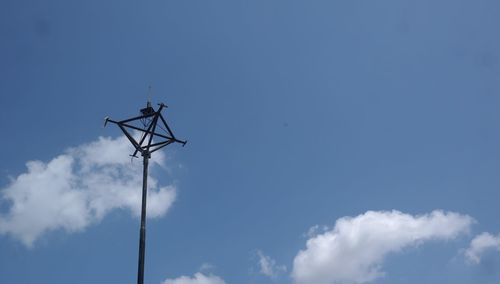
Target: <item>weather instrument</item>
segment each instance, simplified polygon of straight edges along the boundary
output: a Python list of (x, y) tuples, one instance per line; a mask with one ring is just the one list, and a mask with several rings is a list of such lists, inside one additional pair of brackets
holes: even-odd
[[(137, 281), (138, 284), (143, 284), (144, 278), (145, 243), (146, 237), (146, 214), (147, 192), (148, 163), (152, 153), (157, 151), (166, 146), (175, 143), (181, 143), (184, 147), (187, 142), (177, 139), (161, 113), (163, 109), (168, 107), (161, 102), (156, 110), (151, 106), (151, 102), (148, 101), (146, 107), (140, 110), (140, 115), (135, 117), (118, 121), (113, 120), (108, 117), (105, 118), (104, 127), (109, 123), (116, 124), (122, 131), (134, 147), (135, 149), (131, 156), (136, 158), (139, 152), (143, 158), (143, 176), (142, 199), (141, 218), (139, 248), (138, 272)], [(138, 139), (135, 138), (137, 133), (140, 138)]]

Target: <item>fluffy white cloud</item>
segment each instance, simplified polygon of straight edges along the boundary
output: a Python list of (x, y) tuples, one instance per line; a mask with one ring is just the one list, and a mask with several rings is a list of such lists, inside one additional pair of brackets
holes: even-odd
[(455, 238), (460, 234), (468, 232), (474, 220), (469, 216), (451, 212), (434, 211), (429, 214), (418, 216), (413, 216), (396, 211), (384, 212), (369, 211), (364, 214), (354, 217), (346, 217), (338, 219), (333, 229), (313, 237), (307, 241), (306, 249), (299, 252), (294, 260), (292, 276), (295, 283), (308, 284), (357, 283), (364, 283), (369, 282), (383, 275), (381, 268), (385, 256), (389, 253), (399, 251), (405, 247), (418, 245), (425, 241), (434, 240), (447, 240)]
[[(132, 151), (132, 147), (125, 137), (115, 139), (99, 137), (96, 141), (70, 149), (46, 163), (39, 161), (27, 161), (27, 171), (12, 179), (9, 185), (1, 190), (0, 197), (9, 204), (8, 210), (0, 215), (0, 233), (8, 234), (20, 240), (29, 248), (43, 234), (52, 230), (62, 229), (68, 232), (81, 231), (90, 225), (100, 221), (104, 216), (112, 210), (120, 208), (129, 210), (136, 216), (140, 215), (142, 188), (142, 160), (136, 160), (132, 162), (128, 154)], [(147, 211), (148, 217), (158, 217), (164, 215), (175, 200), (177, 190), (172, 186), (160, 187), (156, 179), (150, 177), (148, 185), (148, 198)], [(149, 165), (162, 165), (165, 158), (161, 152), (155, 154)]]
[(469, 248), (465, 251), (465, 255), (467, 259), (471, 262), (476, 264), (480, 263), (481, 257), (486, 251), (491, 250), (495, 250), (500, 251), (500, 235), (495, 236), (489, 233), (485, 232), (473, 238), (470, 244)]
[(257, 253), (259, 260), (260, 273), (272, 279), (276, 279), (279, 273), (287, 271), (286, 270), (286, 266), (282, 265), (277, 265), (275, 260), (273, 259), (269, 256), (265, 255), (262, 251), (258, 250)]
[(168, 279), (162, 282), (162, 284), (225, 284), (224, 280), (217, 276), (213, 275), (206, 275), (201, 273), (197, 273), (192, 277), (186, 276), (182, 276), (178, 278), (174, 279)]

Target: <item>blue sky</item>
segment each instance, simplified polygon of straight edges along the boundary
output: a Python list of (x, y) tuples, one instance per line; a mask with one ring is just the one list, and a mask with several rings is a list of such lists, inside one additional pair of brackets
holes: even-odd
[[(105, 115), (120, 119), (136, 114), (148, 98), (170, 105), (165, 114), (177, 136), (189, 140), (187, 147), (167, 146), (152, 170), (152, 190), (158, 201), (148, 222), (146, 262), (146, 283), (170, 284), (271, 283), (289, 284), (380, 283), (497, 283), (500, 279), (500, 224), (498, 217), (500, 154), (500, 40), (498, 36), (500, 4), (496, 1), (277, 1), (0, 1), (0, 124), (3, 134), (0, 165), (0, 275), (2, 283), (135, 283), (139, 221), (134, 209), (134, 189), (138, 181), (130, 178), (123, 187), (117, 186), (124, 176), (116, 175), (108, 181), (103, 173), (134, 173), (141, 162), (128, 160), (120, 132), (113, 127), (101, 128)], [(27, 210), (25, 204), (37, 207)]]

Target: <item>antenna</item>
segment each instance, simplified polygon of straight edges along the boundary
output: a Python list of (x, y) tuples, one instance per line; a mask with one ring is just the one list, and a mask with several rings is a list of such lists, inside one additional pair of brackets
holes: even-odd
[[(143, 284), (144, 280), (144, 262), (145, 256), (146, 224), (147, 183), (148, 171), (148, 164), (151, 154), (170, 144), (179, 143), (185, 146), (187, 141), (178, 140), (174, 135), (167, 123), (161, 112), (167, 106), (161, 102), (156, 110), (152, 107), (151, 102), (148, 100), (146, 107), (140, 110), (140, 115), (135, 117), (118, 121), (113, 120), (108, 117), (105, 118), (104, 127), (108, 123), (112, 123), (117, 125), (135, 148), (134, 152), (131, 156), (137, 158), (139, 152), (143, 158), (143, 177), (142, 200), (141, 219), (139, 249), (138, 271), (137, 284)], [(137, 140), (134, 137), (132, 131), (141, 132), (141, 138)]]
[(153, 86), (149, 85), (147, 94), (148, 100), (149, 103), (152, 99), (152, 94), (153, 96), (152, 91), (152, 87)]

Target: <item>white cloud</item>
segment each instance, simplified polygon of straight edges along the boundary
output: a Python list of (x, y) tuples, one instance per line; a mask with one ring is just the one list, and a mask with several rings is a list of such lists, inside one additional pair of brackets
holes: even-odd
[(465, 255), (467, 259), (471, 262), (476, 264), (480, 263), (481, 257), (486, 251), (491, 250), (495, 250), (500, 251), (500, 235), (495, 236), (490, 234), (491, 233), (484, 232), (473, 239), (470, 244), (469, 248), (465, 251)]
[[(9, 185), (0, 191), (0, 197), (10, 205), (7, 212), (0, 214), (0, 233), (8, 234), (20, 240), (28, 247), (32, 246), (36, 240), (46, 232), (60, 229), (70, 232), (81, 231), (90, 225), (99, 222), (106, 214), (115, 209), (129, 209), (136, 217), (140, 215), (142, 187), (142, 160), (131, 162), (129, 155), (133, 148), (125, 137), (115, 139), (99, 137), (96, 141), (70, 149), (46, 163), (41, 161), (30, 161), (26, 163), (27, 171), (12, 179)], [(149, 177), (148, 184), (148, 198), (147, 211), (148, 217), (160, 217), (166, 213), (176, 198), (176, 190), (174, 186), (160, 187), (156, 179)], [(159, 152), (153, 156), (150, 166), (161, 165), (165, 159), (163, 153)]]
[(168, 279), (162, 282), (162, 284), (225, 284), (224, 280), (217, 276), (213, 275), (206, 275), (202, 273), (197, 273), (192, 277), (186, 276), (182, 276), (178, 278), (174, 279)]
[(260, 273), (272, 279), (276, 279), (281, 272), (286, 272), (286, 266), (282, 265), (277, 265), (275, 260), (273, 259), (269, 256), (265, 255), (262, 251), (258, 250), (257, 253), (259, 260)]
[(203, 263), (200, 268), (199, 270), (200, 272), (204, 272), (211, 271), (215, 269), (215, 265), (214, 265), (210, 263)]
[(406, 247), (415, 246), (429, 240), (447, 240), (455, 238), (460, 234), (468, 232), (474, 220), (469, 216), (451, 212), (433, 211), (432, 213), (419, 216), (413, 216), (396, 211), (386, 212), (369, 211), (364, 214), (354, 217), (346, 217), (338, 219), (333, 229), (324, 233), (311, 238), (307, 241), (306, 249), (299, 252), (294, 259), (292, 277), (295, 283), (307, 284), (360, 283), (366, 283), (380, 277), (384, 274), (381, 269), (384, 258), (388, 253), (397, 252)]
[(328, 226), (322, 225), (324, 226), (317, 225), (313, 225), (315, 226), (310, 227), (307, 232), (303, 234), (303, 237), (310, 238), (314, 237), (321, 233), (323, 233), (329, 230)]

